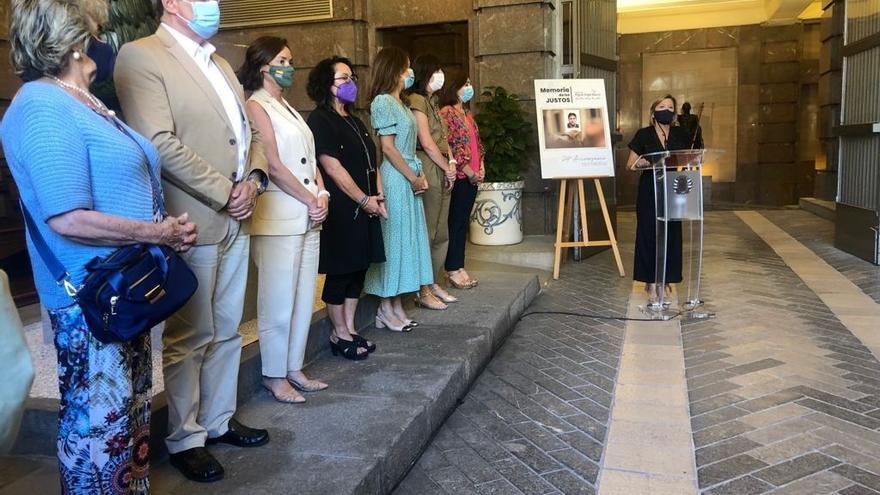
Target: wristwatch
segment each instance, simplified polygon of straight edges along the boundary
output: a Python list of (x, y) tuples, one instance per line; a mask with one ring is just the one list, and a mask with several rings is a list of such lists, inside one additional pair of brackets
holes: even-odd
[(257, 195), (261, 195), (266, 191), (268, 184), (268, 178), (265, 173), (261, 170), (252, 170), (246, 179), (252, 181), (257, 185)]

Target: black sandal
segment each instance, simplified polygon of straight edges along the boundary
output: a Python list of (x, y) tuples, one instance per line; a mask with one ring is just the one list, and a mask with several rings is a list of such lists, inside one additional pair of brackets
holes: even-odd
[(345, 358), (351, 360), (365, 360), (368, 356), (369, 352), (358, 353), (357, 350), (360, 346), (354, 340), (350, 341), (340, 339), (337, 337), (335, 343), (333, 335), (330, 338), (330, 346), (333, 356), (336, 356), (340, 354)]
[(358, 334), (350, 334), (354, 341), (359, 346), (357, 347), (366, 348), (368, 353), (371, 353), (375, 351), (377, 347), (376, 344), (369, 341), (363, 337)]

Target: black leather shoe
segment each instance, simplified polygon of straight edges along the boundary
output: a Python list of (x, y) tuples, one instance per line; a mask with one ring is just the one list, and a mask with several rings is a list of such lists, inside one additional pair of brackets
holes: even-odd
[(269, 434), (267, 430), (251, 428), (244, 425), (233, 418), (228, 422), (228, 431), (220, 437), (212, 438), (208, 438), (207, 443), (209, 444), (224, 443), (240, 447), (256, 447), (264, 445), (269, 442)]
[(193, 481), (200, 482), (212, 482), (220, 480), (224, 477), (224, 469), (220, 463), (203, 447), (197, 447), (173, 454), (170, 454), (170, 464), (176, 468), (187, 478)]

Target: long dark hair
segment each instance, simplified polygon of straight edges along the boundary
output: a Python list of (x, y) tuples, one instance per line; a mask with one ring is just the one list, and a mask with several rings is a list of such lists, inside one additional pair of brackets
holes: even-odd
[[(469, 78), (468, 74), (462, 70), (457, 69), (453, 69), (446, 72), (446, 77), (444, 86), (437, 94), (437, 100), (438, 104), (441, 108), (447, 106), (455, 106), (459, 101), (458, 91), (466, 84)], [(469, 102), (464, 104), (464, 108), (469, 108)]]
[(410, 94), (418, 94), (427, 97), (427, 86), (433, 74), (441, 69), (441, 65), (439, 59), (432, 55), (418, 55), (412, 62), (411, 66), (414, 72), (415, 80), (413, 85), (408, 92)]
[[(395, 47), (385, 47), (377, 55), (374, 61), (371, 76), (371, 81), (369, 95), (371, 101), (378, 95), (391, 93), (398, 87), (400, 76), (407, 67), (408, 59), (406, 52), (399, 48)], [(401, 93), (401, 99), (405, 101), (405, 95)]]
[(285, 48), (289, 48), (287, 40), (279, 37), (271, 36), (264, 36), (256, 39), (248, 46), (243, 63), (237, 71), (236, 75), (246, 91), (255, 91), (263, 87), (264, 82), (262, 70), (263, 66), (268, 64)]
[(330, 89), (335, 83), (335, 66), (340, 63), (345, 64), (354, 72), (351, 61), (347, 58), (333, 55), (335, 56), (321, 60), (310, 72), (308, 76), (308, 81), (306, 89), (308, 96), (320, 107), (329, 107), (332, 105), (333, 95)]

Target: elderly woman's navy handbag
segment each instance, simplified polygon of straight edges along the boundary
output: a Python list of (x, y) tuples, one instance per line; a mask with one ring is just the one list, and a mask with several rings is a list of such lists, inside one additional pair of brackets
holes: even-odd
[[(195, 275), (182, 258), (170, 247), (151, 244), (137, 244), (121, 247), (104, 258), (96, 257), (85, 265), (88, 274), (80, 287), (75, 287), (70, 280), (68, 272), (49, 248), (24, 204), (20, 201), (27, 227), (31, 234), (31, 241), (55, 280), (80, 307), (90, 332), (101, 343), (128, 342), (143, 334), (172, 315), (188, 301), (199, 287)], [(158, 178), (148, 163), (147, 168), (153, 193), (154, 214), (159, 218), (166, 212)], [(143, 144), (133, 136), (127, 127), (111, 114), (107, 120), (144, 150)]]
[(181, 257), (170, 247), (150, 244), (138, 244), (121, 247), (104, 258), (96, 257), (85, 266), (88, 273), (82, 285), (77, 288), (70, 282), (68, 273), (54, 254), (50, 251), (27, 209), (22, 205), (22, 209), (34, 246), (55, 279), (80, 306), (89, 329), (96, 339), (104, 343), (131, 341), (165, 320), (172, 315), (186, 303), (196, 291), (198, 283), (194, 274)]

